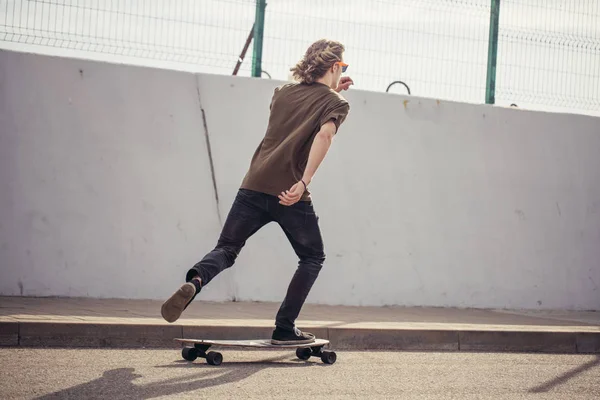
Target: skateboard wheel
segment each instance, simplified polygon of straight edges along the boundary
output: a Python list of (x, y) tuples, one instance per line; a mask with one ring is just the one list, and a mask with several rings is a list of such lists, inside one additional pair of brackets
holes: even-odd
[(207, 354), (206, 359), (208, 364), (217, 366), (221, 364), (223, 359), (222, 354), (218, 352), (212, 352), (212, 351)]
[(323, 351), (321, 356), (321, 360), (326, 364), (334, 364), (337, 358), (336, 353), (332, 351)]
[(297, 357), (301, 360), (307, 360), (311, 357), (312, 353), (311, 349), (309, 348), (298, 348), (297, 350), (296, 348), (296, 353)]
[(184, 347), (182, 350), (182, 357), (186, 360), (190, 361), (194, 361), (198, 356), (198, 352), (196, 348), (192, 347)]

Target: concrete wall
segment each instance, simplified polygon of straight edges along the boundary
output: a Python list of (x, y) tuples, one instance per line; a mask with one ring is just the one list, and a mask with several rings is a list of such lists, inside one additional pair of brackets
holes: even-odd
[[(315, 303), (359, 305), (408, 305), (528, 308), (600, 309), (600, 118), (526, 111), (360, 91), (349, 91), (351, 111), (313, 185), (314, 203), (320, 218), (328, 260), (307, 301)], [(266, 126), (272, 91), (281, 82), (224, 76), (199, 75), (5, 52), (0, 52), (0, 294), (49, 295), (164, 299), (172, 292), (188, 268), (213, 247), (237, 189)], [(281, 301), (296, 266), (296, 258), (279, 227), (271, 223), (249, 240), (235, 266), (215, 279), (202, 293), (202, 299)], [(218, 198), (216, 203), (204, 124), (210, 140)]]
[[(165, 297), (181, 279), (181, 271), (209, 249), (220, 229), (218, 222), (195, 75), (3, 52), (0, 56), (0, 189), (0, 293), (5, 294), (149, 298)], [(230, 284), (223, 279), (218, 299), (224, 299), (231, 295)]]

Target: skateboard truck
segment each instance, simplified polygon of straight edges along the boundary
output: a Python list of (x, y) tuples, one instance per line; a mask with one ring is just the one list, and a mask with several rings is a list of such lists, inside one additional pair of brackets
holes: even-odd
[(202, 344), (194, 344), (194, 347), (184, 347), (182, 350), (182, 355), (184, 359), (189, 361), (193, 361), (198, 357), (206, 359), (208, 364), (217, 366), (222, 363), (223, 357), (221, 353), (212, 351), (206, 352), (210, 347), (210, 345)]
[(297, 348), (296, 351), (296, 355), (299, 359), (303, 360), (307, 360), (311, 357), (320, 357), (323, 363), (330, 364), (335, 363), (337, 357), (335, 352), (331, 351), (322, 351), (323, 346), (315, 346), (317, 347)]

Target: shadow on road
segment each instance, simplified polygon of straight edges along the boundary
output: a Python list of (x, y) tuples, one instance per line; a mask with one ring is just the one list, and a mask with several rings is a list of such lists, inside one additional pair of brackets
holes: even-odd
[(198, 373), (146, 384), (133, 384), (134, 380), (143, 376), (135, 373), (135, 368), (122, 368), (105, 371), (101, 377), (86, 383), (36, 398), (38, 400), (61, 399), (83, 399), (108, 398), (116, 400), (127, 399), (148, 399), (194, 391), (241, 381), (264, 369), (271, 368), (290, 368), (301, 367), (324, 366), (320, 364), (302, 361), (286, 363), (276, 363), (290, 357), (288, 354), (255, 362), (229, 362), (220, 366), (211, 366), (202, 363), (178, 362), (172, 364), (157, 366), (155, 368), (174, 368), (197, 369)]
[(577, 375), (589, 369), (593, 368), (597, 366), (600, 367), (600, 356), (596, 356), (596, 359), (584, 364), (553, 379), (543, 384), (533, 388), (528, 391), (531, 393), (542, 393), (548, 391), (556, 386), (563, 384)]

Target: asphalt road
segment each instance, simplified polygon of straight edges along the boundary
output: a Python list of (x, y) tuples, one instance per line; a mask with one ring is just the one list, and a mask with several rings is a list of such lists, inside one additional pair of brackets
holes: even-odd
[(338, 361), (332, 365), (326, 365), (314, 358), (307, 362), (297, 360), (293, 351), (241, 351), (223, 349), (224, 362), (220, 367), (209, 366), (201, 358), (192, 363), (183, 360), (178, 350), (133, 350), (0, 348), (0, 399), (138, 399), (161, 398), (262, 399), (275, 398), (310, 399), (329, 398), (358, 399), (362, 398), (375, 399), (593, 399), (600, 399), (600, 355), (498, 354), (478, 353), (358, 352), (338, 352)]

